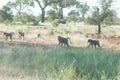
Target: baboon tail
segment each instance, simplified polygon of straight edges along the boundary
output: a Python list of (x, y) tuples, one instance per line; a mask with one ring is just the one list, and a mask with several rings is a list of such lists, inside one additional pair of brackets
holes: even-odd
[(100, 47), (101, 48), (99, 40), (97, 40), (98, 42), (98, 47)]
[(67, 38), (70, 42), (71, 45), (71, 39), (69, 37)]

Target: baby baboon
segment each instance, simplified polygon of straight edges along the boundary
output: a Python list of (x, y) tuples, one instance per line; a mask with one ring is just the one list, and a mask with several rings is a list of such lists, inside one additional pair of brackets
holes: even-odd
[(12, 39), (14, 32), (9, 33), (5, 32), (4, 33), (5, 39), (8, 40), (8, 37), (12, 42)]
[(70, 38), (69, 37), (67, 38), (60, 36), (58, 36), (58, 40), (59, 44), (58, 43), (57, 47), (58, 45), (65, 46), (69, 47), (69, 45), (68, 38), (71, 44)]
[(40, 34), (37, 34), (37, 37), (40, 38)]
[(20, 39), (24, 39), (25, 33), (23, 32), (19, 32), (19, 37)]
[(96, 45), (97, 46), (101, 48), (99, 41), (100, 40), (96, 40), (88, 39), (89, 47), (88, 45), (88, 49), (91, 45), (93, 48), (93, 45), (96, 49)]

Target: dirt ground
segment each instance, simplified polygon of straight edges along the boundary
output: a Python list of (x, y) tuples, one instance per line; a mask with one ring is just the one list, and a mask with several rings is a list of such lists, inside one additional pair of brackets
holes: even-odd
[[(72, 44), (71, 42), (70, 46), (77, 47), (87, 47), (88, 45), (87, 39), (88, 41), (88, 39), (92, 39), (99, 40), (100, 41), (100, 45), (101, 45), (103, 49), (118, 50), (120, 50), (120, 27), (119, 25), (115, 26), (116, 25), (102, 28), (102, 32), (100, 36), (98, 36), (96, 32), (97, 32), (97, 26), (93, 25), (83, 24), (85, 23), (79, 23), (75, 25), (71, 24), (73, 23), (66, 24), (62, 24), (58, 27), (55, 28), (51, 27), (52, 26), (50, 24), (46, 23), (45, 24), (41, 24), (42, 26), (35, 27), (31, 26), (19, 25), (7, 25), (7, 26), (2, 24), (1, 26), (0, 24), (0, 41), (4, 43), (14, 44), (17, 43), (21, 44), (40, 45), (38, 44), (43, 45), (50, 45), (48, 46), (52, 45), (56, 46), (58, 44), (57, 37), (59, 35), (66, 37), (70, 37)], [(5, 38), (3, 34), (5, 32), (13, 32), (15, 33), (13, 37), (13, 41), (8, 40), (7, 42), (5, 39)], [(25, 38), (24, 40), (20, 39), (19, 40), (18, 33), (20, 31), (26, 32), (25, 33)], [(51, 36), (48, 35), (51, 30), (56, 34)], [(70, 32), (69, 33), (63, 34), (65, 32), (61, 33), (61, 32), (66, 30)], [(41, 35), (40, 39), (39, 37), (38, 39), (37, 35), (39, 32)], [(49, 25), (50, 27), (48, 27)]]

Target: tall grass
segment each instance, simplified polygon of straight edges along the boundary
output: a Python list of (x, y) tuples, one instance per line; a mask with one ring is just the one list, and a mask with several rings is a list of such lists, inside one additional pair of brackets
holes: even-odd
[(50, 48), (46, 46), (38, 46), (34, 47), (30, 46), (22, 46), (18, 45), (10, 47), (11, 46), (5, 45), (1, 43), (0, 50), (0, 66), (5, 66), (8, 68), (15, 68), (19, 69), (23, 71), (27, 74), (38, 77), (41, 80), (105, 80), (110, 79), (112, 80), (116, 78), (116, 76), (118, 76), (120, 71), (119, 66), (120, 68), (120, 56), (119, 52), (115, 52), (106, 50), (95, 49), (89, 48), (91, 49), (85, 48), (58, 48), (56, 49), (52, 47)]

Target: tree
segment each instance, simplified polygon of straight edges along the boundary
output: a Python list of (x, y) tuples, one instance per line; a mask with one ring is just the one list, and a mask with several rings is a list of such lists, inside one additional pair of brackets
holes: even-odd
[[(94, 11), (92, 15), (89, 19), (91, 23), (98, 25), (98, 34), (101, 34), (101, 26), (102, 24), (111, 25), (109, 24), (113, 23), (116, 12), (115, 11), (111, 9), (113, 1), (114, 0), (101, 0), (100, 3), (101, 7), (100, 8), (96, 7), (95, 6)], [(101, 10), (100, 11), (100, 9), (101, 9)]]
[(10, 8), (7, 6), (3, 6), (1, 10), (0, 11), (0, 22), (5, 22), (3, 21), (11, 22), (13, 20), (13, 16), (12, 13), (11, 8)]
[(58, 16), (56, 11), (54, 10), (50, 10), (48, 11), (47, 12), (47, 18), (49, 22), (50, 20), (50, 22), (56, 19), (57, 19)]
[(45, 20), (45, 10), (47, 7), (48, 6), (49, 6), (54, 3), (58, 3), (59, 0), (35, 0), (39, 6), (41, 10), (41, 22), (44, 22)]
[(40, 19), (39, 16), (35, 16), (31, 14), (23, 13), (22, 13), (20, 18), (18, 20), (18, 18), (17, 14), (14, 18), (16, 19), (14, 20), (22, 23), (22, 24), (31, 23), (34, 25), (38, 25), (40, 20), (38, 19)]
[(78, 21), (79, 16), (79, 12), (78, 12), (75, 10), (71, 10), (68, 14), (69, 17), (67, 17), (68, 21), (73, 21), (75, 25), (76, 21)]
[(76, 6), (76, 7), (82, 16), (83, 21), (85, 18), (85, 16), (89, 9), (89, 6), (85, 3), (79, 2), (81, 3), (77, 3)]
[(10, 7), (15, 9), (20, 16), (24, 11), (25, 10), (29, 8), (30, 6), (34, 6), (33, 2), (31, 1), (33, 0), (15, 0), (14, 2), (10, 2), (10, 0), (7, 4), (9, 7), (10, 5)]
[(58, 13), (59, 19), (63, 19), (64, 18), (63, 15), (63, 9), (69, 7), (74, 6), (77, 2), (78, 4), (77, 0), (58, 0), (58, 3), (54, 3), (53, 6), (54, 7), (57, 9), (58, 9)]

